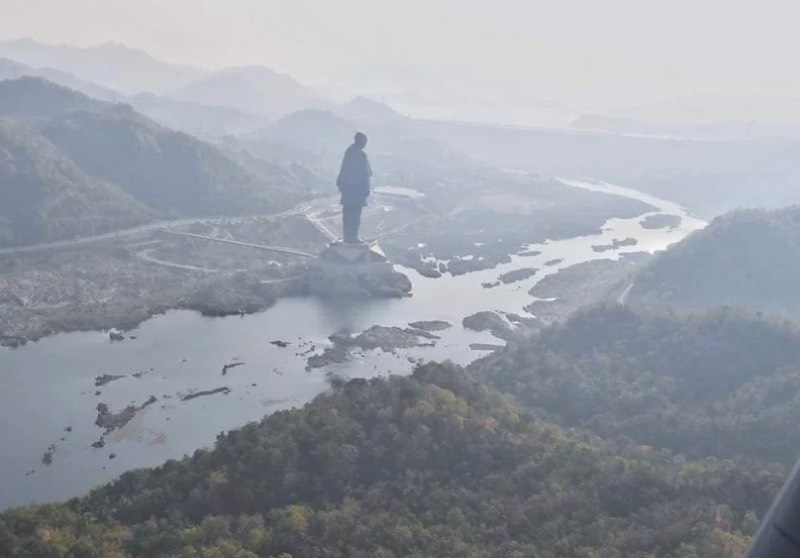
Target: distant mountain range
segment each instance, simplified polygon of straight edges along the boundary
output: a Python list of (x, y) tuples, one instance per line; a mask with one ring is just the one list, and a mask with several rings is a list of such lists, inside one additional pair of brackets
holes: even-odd
[(358, 96), (350, 101), (334, 109), (335, 114), (343, 118), (358, 123), (381, 124), (395, 123), (407, 119), (406, 117), (384, 103), (362, 96)]
[[(19, 244), (43, 238), (51, 239), (90, 232), (88, 226), (50, 227), (49, 222), (78, 212), (59, 203), (59, 199), (85, 199), (87, 189), (103, 193), (99, 198), (109, 205), (102, 229), (110, 229), (156, 216), (164, 217), (248, 214), (273, 211), (307, 195), (307, 187), (291, 172), (275, 167), (249, 168), (213, 145), (156, 124), (127, 105), (105, 103), (39, 78), (23, 78), (0, 82), (0, 118), (21, 124), (7, 124), (4, 156), (0, 161), (1, 171), (13, 181), (6, 186), (24, 197), (19, 188), (35, 188), (40, 195), (26, 200), (27, 213), (51, 208), (44, 215), (43, 230), (36, 233), (20, 229), (24, 212), (6, 199), (2, 209), (9, 233), (5, 235), (7, 244)], [(23, 138), (24, 150), (11, 142)], [(100, 210), (87, 206), (87, 215)], [(31, 170), (20, 174), (20, 168)]]
[(49, 45), (27, 40), (0, 41), (0, 80), (31, 76), (44, 78), (102, 101), (127, 103), (146, 116), (168, 127), (201, 136), (220, 136), (247, 132), (265, 126), (269, 120), (280, 118), (298, 110), (309, 109), (329, 110), (355, 122), (384, 123), (404, 118), (385, 104), (363, 97), (358, 97), (341, 106), (289, 76), (261, 66), (235, 67), (212, 71), (159, 61), (143, 51), (112, 43), (86, 48)]
[(149, 93), (140, 93), (133, 95), (120, 94), (115, 90), (80, 79), (66, 72), (49, 68), (34, 68), (9, 59), (0, 58), (0, 80), (15, 79), (26, 76), (39, 77), (82, 93), (94, 99), (113, 103), (124, 102), (129, 104), (142, 114), (167, 127), (201, 136), (219, 136), (250, 131), (266, 125), (270, 120), (259, 114), (245, 113), (237, 109), (224, 106), (212, 106), (177, 100), (166, 96)]
[(143, 92), (165, 93), (204, 78), (208, 72), (188, 65), (167, 63), (157, 60), (143, 51), (115, 43), (107, 43), (87, 48), (64, 45), (50, 45), (27, 39), (0, 42), (0, 56), (34, 67), (52, 68), (69, 73), (79, 78), (125, 94), (132, 94)]
[(37, 75), (104, 100), (128, 98), (144, 92), (204, 106), (232, 108), (247, 113), (275, 118), (303, 108), (326, 108), (334, 105), (320, 98), (316, 92), (290, 77), (260, 66), (225, 68), (214, 72), (186, 65), (169, 63), (158, 60), (143, 51), (114, 43), (109, 43), (87, 48), (58, 45), (49, 45), (27, 40), (0, 41), (0, 57), (31, 67)]
[(228, 135), (245, 133), (267, 125), (271, 121), (261, 114), (247, 113), (232, 107), (224, 106), (212, 106), (183, 101), (179, 101), (169, 97), (146, 93), (141, 93), (124, 100), (143, 115), (167, 127), (201, 137), (219, 137)]
[[(358, 130), (377, 133), (370, 150), (385, 176), (395, 181), (411, 175), (435, 181), (444, 176), (441, 169), (455, 160), (468, 165), (467, 159), (457, 157), (447, 148), (412, 132), (409, 120), (384, 104), (362, 97), (340, 106), (294, 111), (270, 123), (267, 116), (149, 93), (124, 96), (60, 70), (37, 69), (12, 60), (0, 59), (0, 117), (13, 129), (33, 138), (27, 143), (31, 160), (47, 148), (74, 167), (71, 180), (61, 180), (65, 188), (70, 184), (109, 188), (117, 193), (100, 197), (118, 203), (107, 210), (108, 219), (78, 220), (68, 226), (45, 229), (34, 224), (22, 231), (20, 219), (6, 214), (5, 233), (0, 241), (7, 246), (101, 232), (156, 218), (269, 212), (332, 186), (342, 153)], [(223, 78), (185, 89), (183, 95), (213, 102), (205, 93), (224, 86), (250, 88), (250, 102), (255, 106), (258, 91), (272, 81), (302, 97), (304, 88), (289, 78), (261, 69), (246, 68), (221, 73)], [(41, 205), (54, 190), (45, 184), (50, 172), (32, 179), (42, 193)], [(185, 130), (202, 137), (218, 138), (209, 143), (175, 130)], [(125, 219), (123, 205), (133, 202)], [(38, 206), (34, 205), (18, 215), (29, 214)], [(45, 221), (55, 219), (56, 213), (47, 213)], [(97, 214), (100, 210), (87, 207), (86, 212)], [(0, 164), (16, 165), (10, 158)], [(304, 97), (309, 102), (316, 102), (312, 96)]]
[(0, 58), (0, 80), (15, 79), (27, 76), (34, 77), (39, 77), (77, 91), (95, 99), (111, 102), (122, 96), (114, 90), (104, 86), (77, 78), (73, 74), (48, 67), (33, 67), (8, 58)]
[[(369, 136), (368, 152), (376, 174), (376, 180), (386, 184), (403, 184), (423, 190), (465, 169), (482, 165), (440, 141), (431, 138), (416, 126), (414, 121), (399, 114), (383, 104), (362, 98), (329, 111), (307, 109), (294, 112), (256, 131), (240, 136), (234, 140), (260, 157), (284, 164), (294, 161), (316, 170), (320, 175), (334, 177), (338, 171), (344, 149), (352, 143), (354, 134), (358, 131), (364, 132)], [(342, 115), (350, 115), (350, 120)]]
[(331, 105), (318, 97), (314, 91), (302, 85), (289, 76), (277, 73), (264, 67), (243, 67), (223, 69), (182, 87), (171, 91), (169, 95), (179, 100), (214, 106), (228, 106), (243, 111), (275, 118), (303, 108), (325, 108)]
[(699, 310), (721, 306), (737, 306), (776, 314), (800, 320), (800, 205), (773, 211), (750, 210), (737, 212), (715, 219), (706, 230), (697, 232), (655, 258), (638, 276), (628, 296), (628, 301), (632, 306), (654, 309)]
[(263, 128), (241, 137), (240, 141), (254, 152), (264, 157), (276, 156), (287, 161), (291, 160), (303, 162), (329, 174), (337, 172), (343, 151), (352, 141), (357, 128), (352, 122), (347, 121), (328, 111), (316, 110), (303, 110), (288, 115)]

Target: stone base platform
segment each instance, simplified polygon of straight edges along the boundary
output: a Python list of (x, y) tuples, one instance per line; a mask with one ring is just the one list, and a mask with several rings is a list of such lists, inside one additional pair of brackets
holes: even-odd
[(330, 296), (341, 295), (365, 295), (383, 297), (398, 297), (409, 296), (411, 289), (411, 282), (404, 274), (397, 272), (379, 245), (377, 241), (370, 241), (360, 244), (349, 244), (342, 241), (337, 241), (330, 244), (318, 258), (320, 268), (318, 276), (312, 283), (312, 290), (317, 294)]

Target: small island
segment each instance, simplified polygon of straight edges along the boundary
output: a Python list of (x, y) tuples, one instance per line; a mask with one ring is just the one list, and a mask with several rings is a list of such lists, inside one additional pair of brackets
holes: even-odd
[(682, 217), (676, 215), (660, 214), (654, 214), (648, 216), (641, 221), (640, 224), (643, 228), (650, 230), (654, 230), (667, 228), (672, 229), (676, 228), (682, 224)]

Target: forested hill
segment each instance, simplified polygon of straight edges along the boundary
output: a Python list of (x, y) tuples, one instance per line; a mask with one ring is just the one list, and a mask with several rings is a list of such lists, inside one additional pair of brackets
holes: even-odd
[(745, 307), (800, 319), (800, 205), (775, 211), (751, 210), (737, 212), (715, 219), (706, 230), (698, 232), (656, 257), (640, 274), (629, 294), (627, 302), (634, 306), (661, 310), (669, 308), (696, 310), (725, 305)]
[(23, 77), (18, 79), (0, 80), (0, 114), (6, 117), (14, 117), (28, 120), (41, 121), (77, 110), (102, 109), (111, 105), (95, 100), (74, 90), (56, 84), (41, 78)]
[(52, 143), (31, 127), (0, 119), (0, 232), (0, 246), (4, 246), (46, 242), (87, 234), (103, 233), (116, 228), (139, 225), (154, 218), (156, 213), (135, 200), (118, 186), (88, 175), (62, 154)]
[(120, 480), (68, 504), (15, 510), (0, 516), (0, 555), (18, 558), (112, 556), (253, 558), (259, 556), (311, 558), (535, 556), (543, 558), (657, 556), (661, 558), (732, 558), (739, 555), (781, 482), (781, 475), (717, 461), (681, 465), (632, 450), (619, 457), (598, 439), (567, 432), (542, 422), (490, 390), (468, 379), (460, 368), (426, 364), (411, 377), (386, 380), (356, 380), (298, 410), (279, 413), (218, 438), (216, 448), (155, 469), (126, 473)]
[(271, 184), (261, 176), (240, 165), (216, 148), (182, 133), (169, 130), (146, 119), (127, 106), (119, 105), (104, 111), (79, 111), (49, 122), (42, 128), (42, 132), (87, 172), (119, 185), (136, 199), (166, 214), (180, 217), (268, 212), (287, 207), (293, 198), (289, 183)]
[[(89, 188), (94, 181), (110, 184), (125, 192), (135, 204), (112, 225), (124, 226), (141, 214), (136, 207), (146, 206), (151, 216), (162, 218), (265, 213), (288, 207), (309, 194), (307, 185), (293, 173), (284, 169), (265, 166), (250, 168), (233, 159), (215, 146), (163, 127), (144, 117), (127, 105), (116, 105), (91, 99), (82, 94), (38, 78), (23, 78), (15, 80), (0, 81), (0, 117), (9, 122), (20, 121), (47, 139), (48, 150), (39, 152), (34, 148), (42, 143), (29, 143), (28, 158), (32, 169), (47, 168), (53, 146), (58, 155), (88, 178), (76, 180), (75, 189)], [(50, 171), (37, 173), (43, 182), (37, 210), (55, 220), (55, 224), (43, 223), (42, 227), (64, 232), (64, 237), (69, 237), (74, 229), (59, 228), (57, 222), (71, 218), (58, 212), (61, 208), (47, 193), (68, 188), (69, 184), (63, 180), (57, 185), (46, 182), (56, 174)], [(20, 175), (16, 161), (8, 156), (0, 159), (0, 171), (8, 176)], [(28, 184), (22, 180), (9, 187), (11, 192), (26, 195)], [(77, 227), (77, 234), (91, 234), (91, 227)], [(41, 230), (32, 235), (49, 238), (51, 234)], [(77, 192), (68, 195), (77, 198), (81, 195)], [(31, 235), (14, 235), (18, 239)]]
[(791, 464), (796, 458), (800, 440), (800, 332), (791, 325), (763, 320), (727, 308), (689, 317), (663, 317), (640, 314), (619, 305), (580, 312), (564, 324), (548, 329), (524, 344), (478, 361), (472, 366), (480, 378), (500, 390), (512, 394), (541, 417), (563, 425), (585, 427), (603, 437), (672, 450), (693, 457), (744, 457), (767, 463)]

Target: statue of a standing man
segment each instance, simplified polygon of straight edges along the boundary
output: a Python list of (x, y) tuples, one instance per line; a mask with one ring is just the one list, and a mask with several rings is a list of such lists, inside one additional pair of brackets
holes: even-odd
[(370, 194), (370, 180), (372, 173), (368, 158), (364, 150), (367, 143), (367, 136), (360, 132), (355, 135), (354, 142), (345, 152), (342, 163), (340, 172), (337, 179), (337, 185), (341, 193), (341, 204), (343, 208), (343, 230), (344, 242), (351, 244), (358, 244), (362, 242), (358, 236), (362, 211)]

